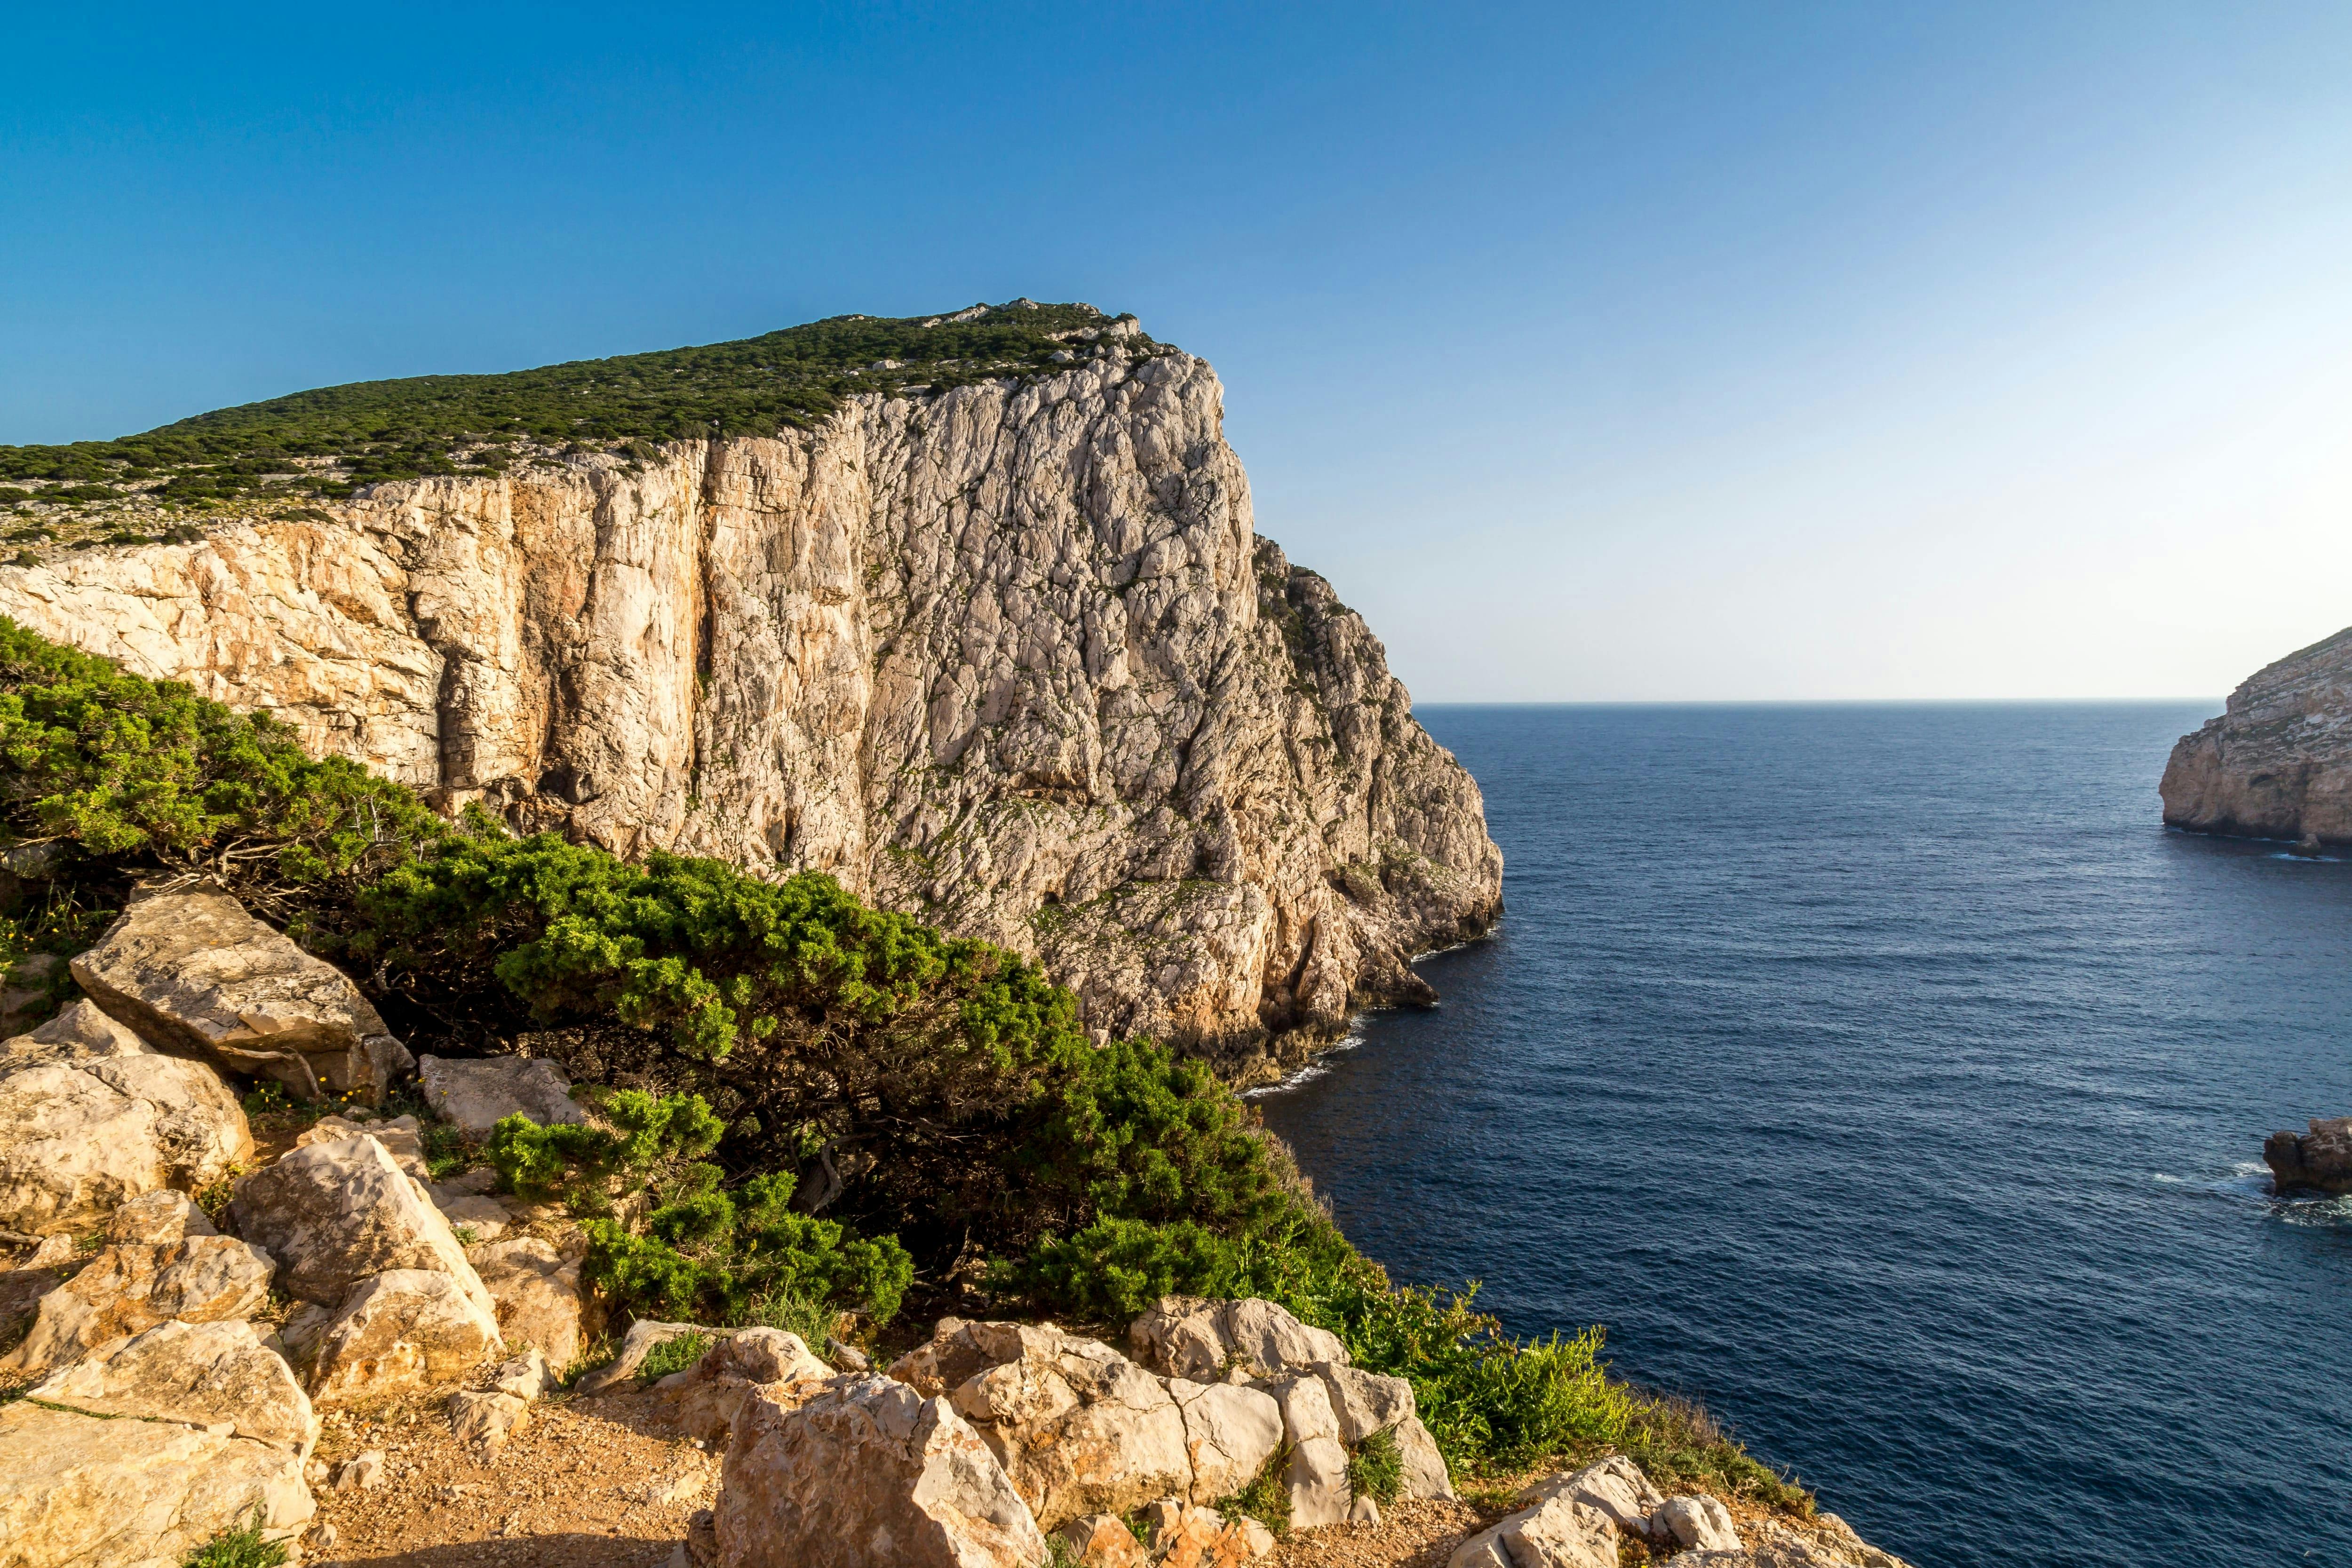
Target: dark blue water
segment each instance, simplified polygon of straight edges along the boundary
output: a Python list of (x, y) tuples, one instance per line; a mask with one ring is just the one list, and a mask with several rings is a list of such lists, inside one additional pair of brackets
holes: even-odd
[(1926, 1567), (2352, 1563), (2352, 1203), (2275, 1205), (2257, 1172), (2266, 1131), (2352, 1110), (2352, 865), (2285, 859), (2280, 849), (2164, 832), (2155, 789), (2170, 742), (2209, 714), (2204, 706), (1424, 709), (1422, 720), (1478, 777), (1507, 864), (1507, 919), (1496, 937), (1422, 964), (1446, 1001), (1433, 1013), (1377, 1015), (1320, 1077), (1258, 1100), (1364, 1249), (1413, 1280), (1485, 1279), (1483, 1300), (1521, 1332), (1602, 1322), (1621, 1373), (1702, 1397), (1762, 1457), (1795, 1470), (1867, 1537)]

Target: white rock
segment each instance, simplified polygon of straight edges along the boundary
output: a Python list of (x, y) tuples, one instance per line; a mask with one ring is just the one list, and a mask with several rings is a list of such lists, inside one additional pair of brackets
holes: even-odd
[(503, 1352), (494, 1317), (467, 1296), (450, 1275), (433, 1271), (397, 1268), (362, 1280), (319, 1338), (311, 1383), (313, 1401), (323, 1407), (364, 1405), (448, 1388), (464, 1381), (483, 1361)]
[(340, 1308), (358, 1280), (390, 1270), (426, 1270), (448, 1275), (486, 1317), (494, 1316), (494, 1302), (443, 1216), (376, 1138), (362, 1135), (300, 1147), (236, 1185), (230, 1209), (236, 1233), (264, 1247), (280, 1263), (279, 1289), (305, 1300)]
[(458, 1442), (487, 1447), (499, 1447), (529, 1425), (530, 1402), (520, 1395), (501, 1391), (461, 1391), (451, 1395), (446, 1411), (452, 1433)]
[(454, 1230), (461, 1226), (473, 1233), (477, 1243), (499, 1240), (514, 1220), (511, 1212), (497, 1201), (484, 1196), (467, 1194), (454, 1197), (450, 1202), (438, 1205)]
[(1259, 1299), (1221, 1300), (1169, 1296), (1131, 1324), (1129, 1342), (1137, 1360), (1156, 1372), (1197, 1382), (1217, 1382), (1230, 1366), (1238, 1364), (1251, 1376), (1271, 1376), (1312, 1370), (1319, 1364), (1347, 1367), (1350, 1357), (1335, 1334), (1304, 1324), (1280, 1305)]
[(1090, 1512), (1122, 1512), (1158, 1497), (1189, 1495), (1192, 1480), (1183, 1416), (1162, 1382), (1103, 1343), (1041, 1325), (944, 1320), (928, 1348), (928, 1368), (941, 1383), (951, 1373), (967, 1372), (949, 1394), (955, 1409), (979, 1430), (1043, 1528)]
[(755, 1394), (746, 1401), (725, 1463), (715, 1522), (720, 1568), (866, 1568), (885, 1561), (898, 1568), (1044, 1568), (1050, 1557), (1045, 1539), (988, 1445), (942, 1398), (925, 1398), (903, 1383), (851, 1375), (836, 1380), (814, 1399), (788, 1408)]
[(1729, 1512), (1720, 1501), (1708, 1496), (1684, 1496), (1668, 1500), (1656, 1510), (1655, 1522), (1678, 1547), (1687, 1551), (1716, 1552), (1738, 1552), (1742, 1546)]
[(578, 1358), (586, 1336), (596, 1331), (581, 1279), (582, 1253), (536, 1237), (478, 1243), (467, 1249), (467, 1257), (492, 1297), (502, 1339), (511, 1349), (528, 1345), (541, 1351), (554, 1368), (567, 1371)]
[(338, 1491), (354, 1491), (373, 1489), (383, 1485), (386, 1478), (386, 1461), (383, 1450), (373, 1449), (362, 1452), (342, 1465), (336, 1472), (332, 1489)]
[(87, 1359), (55, 1372), (30, 1391), (32, 1397), (98, 1415), (173, 1421), (202, 1427), (226, 1423), (234, 1436), (279, 1447), (307, 1458), (320, 1432), (311, 1405), (284, 1361), (265, 1348), (251, 1323), (240, 1321), (193, 1324), (173, 1321), (107, 1345)]
[(387, 1120), (357, 1121), (331, 1114), (320, 1120), (297, 1136), (296, 1148), (307, 1147), (314, 1143), (340, 1142), (354, 1136), (370, 1136), (383, 1145), (396, 1165), (415, 1181), (429, 1182), (429, 1166), (423, 1151), (420, 1123), (413, 1114)]
[(1617, 1527), (1606, 1514), (1562, 1495), (1513, 1514), (1459, 1546), (1448, 1560), (1448, 1568), (1616, 1568), (1619, 1560)]
[(557, 1387), (557, 1375), (545, 1355), (534, 1346), (493, 1369), (491, 1376), (493, 1389), (524, 1399), (528, 1402), (535, 1402)]
[(98, 945), (71, 961), (74, 978), (100, 1008), (153, 1045), (202, 1057), (226, 1071), (274, 1078), (304, 1100), (356, 1090), (372, 1103), (380, 1099), (390, 1075), (406, 1063), (407, 1054), (348, 977), (248, 914), (234, 899), (215, 892), (173, 892), (135, 899)]
[(1309, 1372), (1270, 1380), (1264, 1386), (1282, 1410), (1286, 1436), (1293, 1449), (1287, 1475), (1290, 1522), (1295, 1529), (1343, 1522), (1348, 1519), (1352, 1495), (1347, 1479), (1348, 1453), (1339, 1440), (1339, 1425), (1322, 1379)]
[(1210, 1504), (1242, 1489), (1258, 1474), (1284, 1441), (1284, 1422), (1281, 1408), (1270, 1394), (1255, 1387), (1228, 1384), (1202, 1384), (1172, 1378), (1166, 1384), (1182, 1415), (1192, 1473), (1192, 1501)]
[(498, 1122), (508, 1115), (521, 1114), (542, 1125), (584, 1123), (587, 1113), (569, 1098), (571, 1084), (555, 1064), (543, 1058), (504, 1057), (462, 1060), (428, 1055), (419, 1058), (419, 1085), (428, 1105), (440, 1116), (475, 1138), (487, 1137)]
[(1348, 1521), (1349, 1525), (1377, 1529), (1381, 1521), (1381, 1517), (1376, 1500), (1369, 1495), (1356, 1495), (1350, 1502)]
[(114, 1020), (86, 997), (63, 1009), (58, 1016), (30, 1031), (0, 1043), (0, 1077), (33, 1066), (84, 1067), (97, 1060), (123, 1056), (152, 1054), (151, 1047), (134, 1033)]
[(0, 1556), (12, 1568), (96, 1568), (104, 1563), (133, 1568), (172, 1568), (214, 1536), (258, 1518), (268, 1538), (289, 1541), (299, 1535), (314, 1512), (299, 1451), (180, 1422), (101, 1418), (20, 1400), (0, 1407)]
[(1622, 1456), (1612, 1456), (1576, 1472), (1563, 1472), (1533, 1483), (1520, 1492), (1518, 1500), (1523, 1507), (1537, 1505), (1554, 1497), (1565, 1497), (1594, 1508), (1610, 1516), (1621, 1531), (1639, 1537), (1649, 1533), (1652, 1517), (1665, 1500), (1636, 1464)]
[(832, 1368), (814, 1356), (797, 1335), (772, 1328), (756, 1327), (720, 1336), (692, 1367), (655, 1384), (664, 1394), (672, 1422), (688, 1436), (715, 1448), (727, 1442), (743, 1402), (756, 1386), (772, 1402), (787, 1405), (812, 1397), (836, 1374)]
[(160, 1188), (130, 1201), (113, 1214), (107, 1229), (108, 1239), (118, 1244), (163, 1245), (177, 1242), (192, 1237), (214, 1237), (219, 1233), (201, 1209), (183, 1194)]
[(142, 1331), (171, 1321), (206, 1323), (247, 1318), (266, 1304), (273, 1272), (271, 1261), (262, 1250), (236, 1238), (211, 1235), (162, 1246), (118, 1245), (103, 1248), (69, 1280), (40, 1299), (27, 1336), (0, 1364), (17, 1371), (41, 1371), (70, 1362), (107, 1342)]

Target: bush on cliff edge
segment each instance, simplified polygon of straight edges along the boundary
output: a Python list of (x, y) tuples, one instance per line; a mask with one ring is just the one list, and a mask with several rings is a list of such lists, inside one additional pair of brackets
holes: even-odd
[(1456, 1467), (1511, 1466), (1612, 1443), (1641, 1447), (1658, 1463), (1769, 1491), (1779, 1480), (1675, 1407), (1633, 1397), (1601, 1371), (1599, 1334), (1516, 1342), (1465, 1292), (1396, 1288), (1344, 1239), (1241, 1102), (1203, 1067), (1143, 1040), (1090, 1044), (1071, 995), (1015, 953), (864, 906), (823, 874), (767, 882), (718, 862), (656, 854), (637, 864), (549, 835), (518, 838), (481, 813), (446, 822), (410, 791), (342, 760), (308, 757), (290, 729), (49, 643), (0, 617), (0, 828), (6, 832), (5, 954), (77, 951), (96, 937), (136, 880), (163, 872), (209, 876), (356, 975), (398, 1028), (478, 1044), (529, 1032), (609, 1086), (598, 1127), (500, 1126), (488, 1152), (510, 1186), (566, 1198), (585, 1217), (594, 1278), (625, 1310), (739, 1321), (826, 1304), (887, 1322), (904, 1298), (984, 1279), (1000, 1300), (1115, 1326), (1164, 1294), (1265, 1295), (1339, 1335), (1359, 1364), (1412, 1379), (1424, 1420)]

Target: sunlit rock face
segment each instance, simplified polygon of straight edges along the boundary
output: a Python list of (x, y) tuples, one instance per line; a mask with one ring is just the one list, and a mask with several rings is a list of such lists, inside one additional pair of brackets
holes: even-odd
[(1131, 358), (1115, 346), (1061, 374), (919, 395), (855, 398), (815, 431), (669, 444), (643, 463), (598, 455), (497, 476), (387, 483), (320, 518), (225, 525), (199, 542), (92, 550), (0, 574), (0, 611), (41, 632), (298, 725), (310, 742), (429, 789), (448, 808), (478, 800), (521, 827), (553, 827), (628, 855), (656, 848), (721, 857), (764, 872), (824, 869), (865, 898), (1036, 957), (1078, 994), (1090, 1027), (1150, 1034), (1210, 1052), (1240, 1079), (1265, 1077), (1366, 1003), (1426, 999), (1405, 958), (1481, 932), (1500, 914), (1500, 863), (1474, 781), (1417, 723), (1375, 637), (1323, 582), (1255, 534), (1246, 475), (1222, 435), (1222, 386), (1206, 362), (1177, 353)]
[(2250, 678), (2229, 699), (2225, 712), (2177, 742), (2160, 785), (2166, 824), (2198, 831), (2245, 837), (2352, 843), (2352, 628), (2273, 663)]

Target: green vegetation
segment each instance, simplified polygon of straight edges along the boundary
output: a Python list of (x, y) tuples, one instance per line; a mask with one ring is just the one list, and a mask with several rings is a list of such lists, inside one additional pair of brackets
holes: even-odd
[[(637, 865), (547, 835), (517, 838), (480, 814), (450, 824), (409, 792), (345, 762), (307, 758), (286, 730), (0, 624), (0, 853), (46, 860), (5, 911), (20, 941), (85, 941), (142, 875), (202, 871), (360, 977), (396, 1030), (419, 1042), (530, 1038), (595, 1093), (596, 1121), (577, 1127), (502, 1122), (484, 1152), (511, 1189), (569, 1203), (591, 1237), (589, 1272), (625, 1310), (716, 1322), (772, 1321), (818, 1343), (845, 1312), (879, 1329), (908, 1303), (936, 1308), (979, 1272), (999, 1303), (1114, 1330), (1164, 1293), (1265, 1296), (1339, 1336), (1359, 1365), (1411, 1379), (1423, 1418), (1452, 1466), (1473, 1474), (1622, 1446), (1663, 1478), (1721, 1477), (1729, 1488), (1800, 1507), (1803, 1500), (1684, 1405), (1645, 1399), (1605, 1375), (1600, 1332), (1520, 1342), (1474, 1306), (1475, 1292), (1396, 1287), (1342, 1237), (1244, 1105), (1202, 1065), (1141, 1040), (1091, 1045), (1069, 994), (1014, 953), (864, 906), (821, 874), (767, 882), (716, 862), (655, 854)], [(1378, 1452), (1359, 1456), (1361, 1486), (1385, 1485)], [(455, 1145), (436, 1152), (436, 1171), (472, 1156)]]
[(1214, 1506), (1227, 1518), (1247, 1517), (1257, 1521), (1277, 1537), (1286, 1536), (1289, 1529), (1289, 1497), (1287, 1472), (1294, 1453), (1289, 1443), (1280, 1443), (1255, 1478), (1239, 1491), (1221, 1500)]
[[(1110, 323), (1091, 307), (1012, 302), (966, 319), (838, 317), (732, 342), (577, 362), (500, 374), (425, 376), (322, 388), (198, 416), (133, 437), (59, 446), (0, 447), (0, 479), (52, 480), (37, 492), (13, 487), (0, 496), (51, 501), (113, 500), (124, 485), (144, 485), (164, 503), (206, 503), (268, 494), (342, 496), (374, 482), (437, 474), (499, 472), (535, 452), (591, 447), (641, 460), (655, 455), (651, 443), (813, 427), (856, 393), (934, 389), (1055, 369), (1055, 353), (1089, 351), (1078, 335)], [(1140, 336), (1126, 340), (1131, 351), (1149, 353), (1158, 347)]]
[(668, 1339), (653, 1347), (640, 1363), (637, 1375), (641, 1380), (650, 1382), (693, 1367), (708, 1351), (711, 1342), (710, 1335), (693, 1331)]
[(1370, 1497), (1381, 1506), (1392, 1502), (1403, 1486), (1402, 1455), (1394, 1430), (1384, 1428), (1368, 1435), (1350, 1455), (1346, 1472), (1351, 1497)]
[(183, 1561), (183, 1568), (278, 1568), (287, 1561), (288, 1552), (284, 1543), (269, 1542), (264, 1538), (261, 1510), (257, 1506), (250, 1522), (245, 1527), (223, 1532), (188, 1554)]

